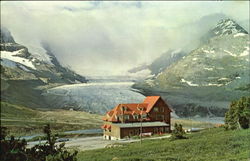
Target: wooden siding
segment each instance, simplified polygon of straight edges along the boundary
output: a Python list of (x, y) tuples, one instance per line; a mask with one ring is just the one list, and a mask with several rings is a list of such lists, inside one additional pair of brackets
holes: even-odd
[[(161, 127), (143, 127), (142, 129), (142, 133), (149, 133), (156, 134), (165, 133), (169, 133), (170, 131), (170, 127), (168, 126), (163, 126)], [(137, 128), (121, 128), (121, 138), (135, 136), (137, 135), (138, 137), (140, 133), (140, 127), (135, 127)]]
[[(167, 104), (160, 98), (153, 107), (151, 111), (149, 113), (149, 117), (151, 121), (163, 121), (169, 124), (171, 124), (170, 119), (171, 116), (170, 115), (171, 111)], [(158, 111), (155, 109), (158, 108)]]

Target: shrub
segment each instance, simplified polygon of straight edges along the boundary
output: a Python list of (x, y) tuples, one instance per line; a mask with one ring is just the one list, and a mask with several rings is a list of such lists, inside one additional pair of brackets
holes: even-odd
[(184, 139), (187, 137), (184, 136), (185, 132), (183, 129), (181, 124), (179, 124), (175, 123), (174, 126), (174, 131), (173, 129), (171, 138), (174, 139)]
[(1, 158), (2, 161), (76, 161), (77, 159), (76, 160), (77, 151), (71, 152), (67, 151), (64, 147), (65, 143), (63, 143), (59, 145), (55, 145), (56, 140), (54, 136), (52, 136), (50, 126), (49, 124), (44, 127), (44, 132), (46, 135), (47, 142), (44, 144), (40, 145), (36, 145), (30, 149), (26, 148), (27, 142), (24, 140), (15, 139), (12, 135), (10, 140), (6, 140), (6, 129), (5, 127), (1, 127), (1, 150), (0, 154)]
[(28, 143), (24, 140), (16, 139), (12, 135), (10, 139), (6, 139), (7, 133), (7, 128), (5, 127), (1, 127), (0, 147), (0, 157), (2, 161), (23, 161), (27, 160), (27, 157), (25, 153), (25, 147), (27, 144)]
[(237, 101), (233, 101), (231, 104), (229, 109), (227, 113), (226, 111), (225, 118), (225, 128), (228, 129), (232, 129), (232, 130), (241, 128), (246, 129), (250, 127), (250, 97), (243, 97)]

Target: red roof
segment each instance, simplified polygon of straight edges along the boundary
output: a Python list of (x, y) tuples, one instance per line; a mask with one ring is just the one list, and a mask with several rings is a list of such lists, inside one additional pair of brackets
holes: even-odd
[(107, 129), (111, 129), (111, 125), (107, 125), (106, 129), (107, 127)]
[[(147, 105), (149, 104), (141, 103), (137, 104), (139, 103), (135, 104), (120, 104), (115, 107), (115, 108), (108, 112), (107, 111), (106, 117), (102, 120), (114, 122), (117, 121), (117, 117), (120, 115), (137, 115), (146, 114)], [(112, 116), (111, 114), (112, 112)]]
[(111, 125), (110, 125), (105, 124), (100, 127), (103, 129), (111, 129)]
[(148, 112), (150, 112), (153, 107), (158, 100), (159, 100), (160, 96), (147, 96), (144, 101), (143, 103), (144, 103), (148, 104), (147, 111)]
[(102, 125), (101, 128), (104, 129), (108, 126), (106, 125)]
[(102, 119), (105, 121), (115, 122), (118, 121), (118, 116), (123, 115), (140, 115), (149, 113), (153, 107), (160, 98), (160, 96), (147, 96), (144, 101), (143, 103), (138, 103), (124, 104), (120, 104), (118, 105), (113, 109), (107, 112), (106, 116)]

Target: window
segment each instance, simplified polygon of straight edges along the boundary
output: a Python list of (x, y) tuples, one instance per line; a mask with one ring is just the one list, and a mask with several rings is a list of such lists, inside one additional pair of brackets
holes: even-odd
[(153, 109), (154, 112), (159, 112), (159, 107), (154, 107), (154, 111)]
[(159, 131), (160, 133), (164, 133), (164, 128), (162, 127), (160, 127)]
[(133, 115), (134, 120), (135, 119), (139, 119), (139, 116), (137, 115)]
[(147, 118), (147, 116), (148, 115), (144, 114), (143, 113), (142, 118), (146, 119), (144, 118)]
[(169, 132), (170, 131), (169, 127), (165, 127), (165, 132)]
[(155, 134), (158, 133), (158, 128), (154, 128), (154, 132)]
[(135, 135), (139, 135), (140, 134), (140, 130), (139, 129), (135, 129), (134, 132)]
[(124, 115), (124, 119), (127, 120), (129, 120), (129, 115)]

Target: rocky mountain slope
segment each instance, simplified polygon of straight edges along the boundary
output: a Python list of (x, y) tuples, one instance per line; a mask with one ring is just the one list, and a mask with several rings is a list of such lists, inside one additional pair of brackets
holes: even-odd
[(86, 82), (86, 78), (77, 74), (73, 71), (69, 69), (64, 67), (58, 62), (56, 58), (51, 51), (49, 45), (43, 42), (43, 48), (35, 47), (34, 53), (30, 53), (28, 48), (24, 46), (17, 43), (14, 39), (10, 32), (5, 28), (1, 27), (1, 87), (1, 101), (7, 101), (13, 103), (25, 105), (29, 106), (40, 107), (48, 106), (44, 101), (41, 95), (42, 91), (41, 89), (50, 86), (54, 86), (57, 84), (69, 84), (81, 82)]
[(249, 46), (249, 33), (234, 21), (230, 19), (223, 19), (205, 35), (202, 38), (202, 45), (201, 45), (179, 61), (166, 69), (155, 78), (134, 84), (134, 88), (140, 89), (145, 95), (156, 94), (161, 94), (175, 107), (176, 113), (182, 116), (195, 115), (210, 115), (223, 116), (223, 115), (229, 104), (229, 102), (244, 95), (249, 95), (250, 85)]
[[(199, 19), (198, 20), (182, 26), (180, 26), (174, 29), (176, 32), (174, 33), (176, 38), (177, 37), (181, 37), (176, 39), (175, 38), (176, 43), (171, 44), (167, 45), (168, 50), (162, 54), (150, 64), (143, 64), (139, 66), (133, 68), (128, 71), (128, 72), (132, 73), (137, 74), (139, 75), (141, 71), (145, 70), (149, 70), (151, 72), (152, 76), (149, 76), (149, 78), (153, 76), (153, 77), (157, 76), (160, 73), (165, 70), (171, 65), (174, 64), (191, 51), (196, 48), (200, 45), (204, 43), (203, 41), (209, 40), (209, 36), (213, 35), (209, 31), (218, 21), (227, 17), (226, 15), (219, 13), (214, 13), (216, 14), (212, 14), (204, 16)], [(170, 33), (171, 36), (172, 31), (173, 30), (169, 31), (166, 31), (166, 35)], [(178, 44), (178, 46), (174, 45), (173, 44)], [(208, 33), (206, 34), (204, 36), (204, 33)]]
[(180, 59), (186, 55), (186, 53), (180, 49), (176, 49), (178, 50), (170, 50), (162, 54), (150, 64), (149, 65), (145, 64), (143, 64), (139, 66), (133, 68), (127, 71), (130, 73), (136, 74), (139, 75), (144, 71), (149, 71), (150, 75), (149, 74), (147, 78), (150, 78), (155, 77), (160, 73), (170, 66), (171, 65), (175, 63), (180, 60)]
[(151, 64), (150, 64), (148, 68), (151, 70), (152, 74), (157, 75), (173, 64), (180, 60), (180, 59), (186, 55), (186, 53), (180, 49), (176, 49), (178, 50), (171, 50), (164, 53)]

